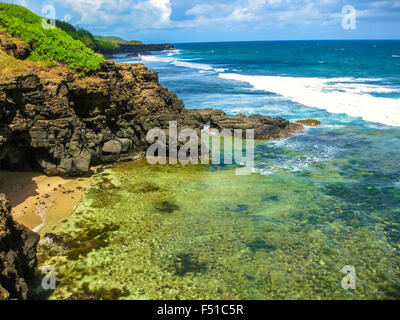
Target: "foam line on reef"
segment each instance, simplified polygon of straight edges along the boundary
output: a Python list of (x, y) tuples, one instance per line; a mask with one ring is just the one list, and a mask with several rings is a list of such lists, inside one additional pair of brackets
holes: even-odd
[(336, 78), (329, 79), (325, 78), (290, 77), (272, 76), (257, 76), (243, 75), (231, 73), (223, 73), (218, 76), (223, 79), (249, 83), (254, 89), (268, 91), (288, 98), (295, 102), (311, 107), (325, 110), (331, 113), (340, 114), (346, 114), (353, 117), (361, 117), (363, 120), (391, 126), (396, 126), (400, 127), (400, 99), (377, 97), (370, 94), (373, 93), (391, 93), (398, 92), (398, 88), (381, 86), (373, 84), (366, 84), (372, 79)]

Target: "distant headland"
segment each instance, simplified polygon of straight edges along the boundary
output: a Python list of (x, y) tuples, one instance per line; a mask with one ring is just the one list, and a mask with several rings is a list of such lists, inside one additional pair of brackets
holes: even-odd
[(125, 54), (129, 57), (136, 57), (139, 55), (148, 55), (152, 52), (170, 50), (175, 50), (176, 48), (172, 45), (168, 43), (160, 44), (144, 44), (143, 42), (136, 40), (131, 40), (129, 41), (117, 36), (110, 36), (94, 35), (87, 30), (70, 24), (63, 21), (56, 21), (57, 27), (68, 33), (71, 37), (82, 42), (94, 51), (101, 54), (108, 59), (112, 59), (116, 55)]

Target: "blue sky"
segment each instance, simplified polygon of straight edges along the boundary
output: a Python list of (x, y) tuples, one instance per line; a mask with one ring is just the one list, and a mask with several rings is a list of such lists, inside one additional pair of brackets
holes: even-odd
[[(8, 2), (22, 4), (40, 15), (45, 5), (51, 4), (55, 6), (57, 19), (66, 19), (72, 24), (84, 27), (96, 34), (123, 36), (126, 40), (137, 39), (150, 43), (161, 42), (170, 42), (175, 43), (186, 42), (264, 40), (340, 39), (400, 39), (400, 0), (375, 1), (366, 0), (200, 0), (17, 0)], [(356, 9), (356, 30), (347, 30), (342, 27), (342, 8), (348, 4)]]

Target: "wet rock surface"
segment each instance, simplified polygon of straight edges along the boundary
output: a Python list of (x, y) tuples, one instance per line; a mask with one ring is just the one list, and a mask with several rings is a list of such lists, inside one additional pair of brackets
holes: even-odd
[(39, 235), (29, 230), (22, 225), (15, 222), (11, 215), (11, 209), (9, 204), (4, 195), (0, 195), (0, 300), (15, 299), (25, 299), (29, 298), (29, 282), (33, 280), (37, 264), (36, 252), (39, 239)]
[(205, 109), (203, 110), (190, 110), (188, 111), (190, 118), (188, 122), (193, 121), (197, 121), (203, 124), (210, 125), (211, 128), (217, 128), (221, 133), (223, 129), (232, 130), (242, 130), (243, 138), (246, 138), (246, 129), (254, 129), (254, 138), (258, 140), (267, 140), (283, 138), (303, 129), (303, 125), (296, 123), (292, 123), (282, 118), (273, 118), (261, 115), (254, 115), (248, 116), (241, 114), (231, 117), (221, 110)]
[(312, 119), (307, 119), (303, 120), (299, 120), (295, 122), (306, 126), (318, 126), (322, 124), (323, 123), (318, 120)]

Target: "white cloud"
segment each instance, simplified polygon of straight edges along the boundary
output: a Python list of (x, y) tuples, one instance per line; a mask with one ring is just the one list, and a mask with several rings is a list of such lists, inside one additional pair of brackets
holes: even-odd
[(55, 0), (59, 3), (70, 10), (76, 23), (86, 25), (110, 27), (111, 26), (124, 24), (126, 28), (137, 29), (157, 28), (168, 27), (172, 11), (170, 0), (117, 0), (71, 0), (67, 1), (61, 0)]
[(66, 14), (65, 14), (62, 20), (62, 21), (67, 22), (69, 22), (72, 18), (72, 16), (68, 13)]
[(155, 23), (158, 25), (167, 24), (170, 22), (170, 18), (172, 13), (172, 10), (170, 0), (150, 0), (148, 1), (140, 2), (135, 8), (143, 13), (143, 12), (152, 16), (154, 16), (154, 15), (159, 17), (159, 20)]
[[(60, 6), (66, 8), (58, 18), (67, 13), (66, 18), (72, 17), (71, 23), (80, 25), (99, 32), (114, 30), (119, 32), (136, 31), (147, 33), (152, 30), (175, 29), (196, 29), (200, 32), (210, 30), (223, 31), (243, 30), (268, 29), (307, 25), (318, 27), (335, 24), (339, 26), (342, 17), (341, 10), (343, 5), (347, 4), (347, 0), (66, 0), (42, 0), (46, 2), (56, 2)], [(353, 0), (357, 13), (357, 18), (369, 22), (378, 20), (383, 21), (387, 18), (398, 19), (400, 0)], [(20, 3), (40, 14), (41, 10), (40, 3), (45, 3), (37, 0), (15, 0), (8, 2)]]
[(249, 0), (248, 5), (248, 9), (253, 11), (256, 10), (260, 9), (265, 5), (267, 1), (265, 0)]
[(237, 29), (241, 24), (244, 28), (252, 22), (256, 28), (266, 27), (273, 25), (298, 24), (309, 24), (319, 22), (320, 25), (325, 25), (337, 20), (338, 16), (333, 16), (328, 12), (323, 13), (319, 8), (318, 3), (331, 4), (333, 0), (323, 0), (311, 2), (306, 0), (248, 0), (244, 5), (242, 1), (232, 2), (228, 5), (219, 3), (215, 4), (199, 4), (186, 11), (187, 16), (196, 16), (178, 24), (182, 27), (197, 27), (211, 25), (223, 25), (226, 27), (233, 27)]

